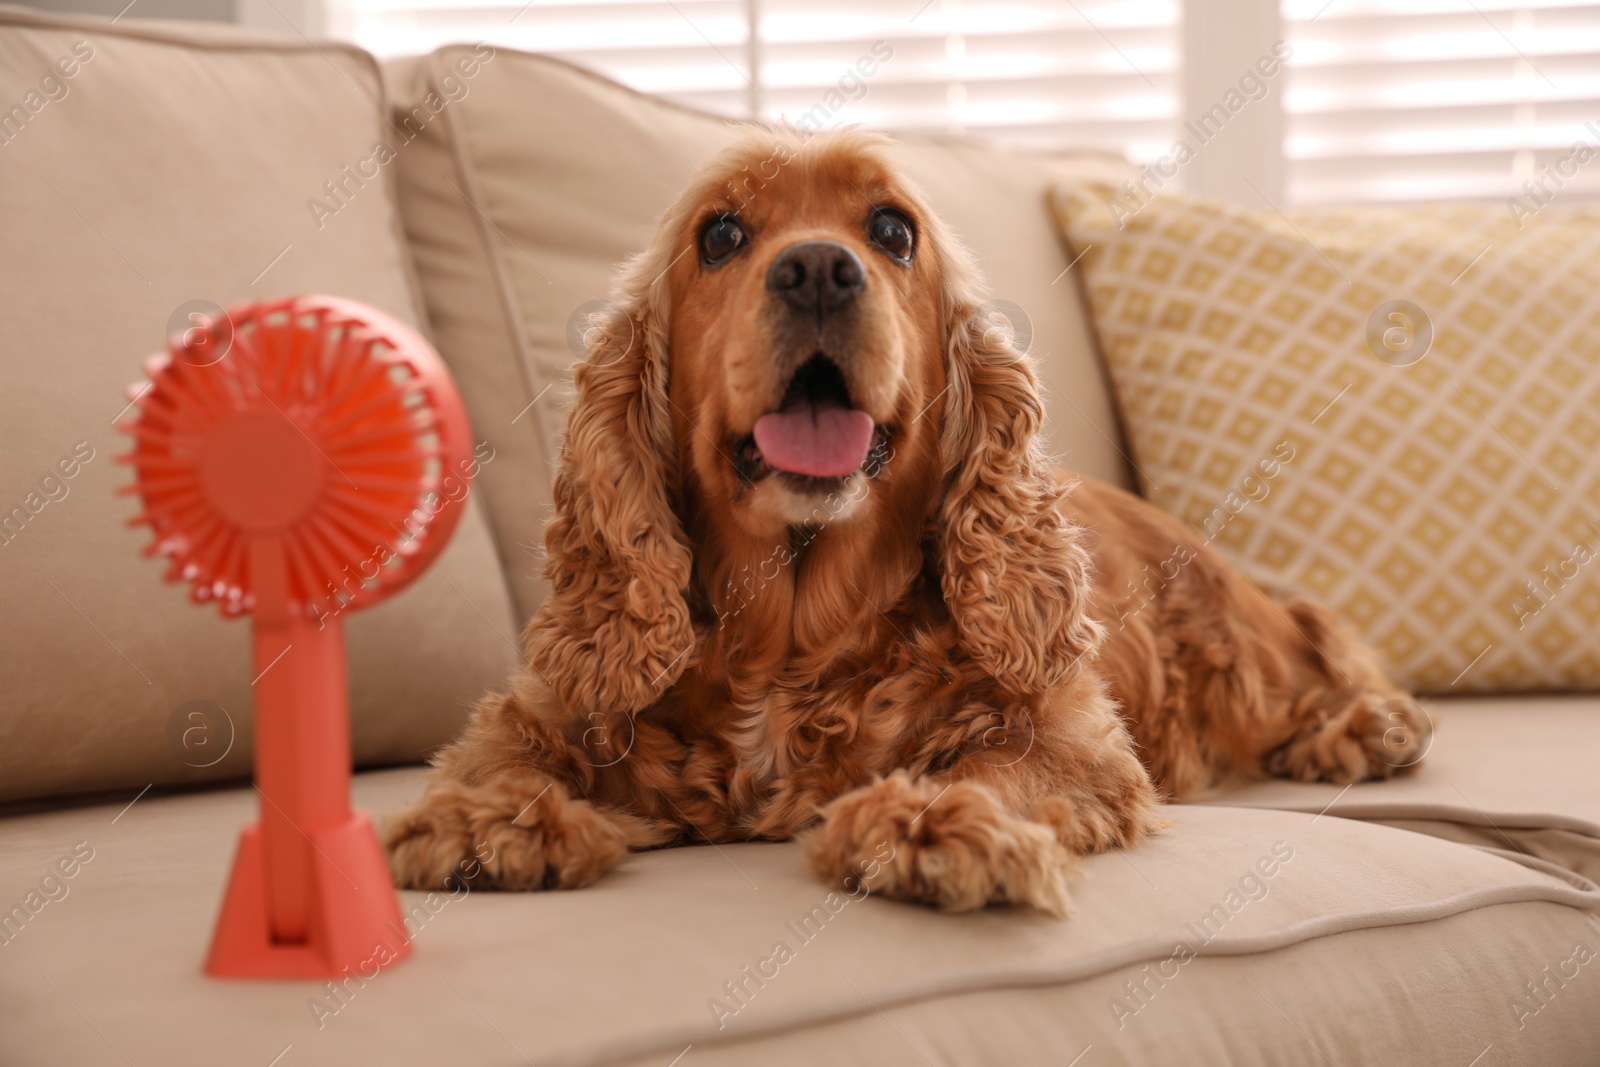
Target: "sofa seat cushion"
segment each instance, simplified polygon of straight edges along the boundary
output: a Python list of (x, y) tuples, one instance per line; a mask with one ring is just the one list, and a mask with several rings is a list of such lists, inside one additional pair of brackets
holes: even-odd
[[(698, 1044), (676, 1067), (743, 1067), (750, 1064), (827, 1064), (833, 1067), (956, 1065), (1087, 1067), (1092, 1064), (1263, 1067), (1388, 1064), (1412, 1067), (1482, 1067), (1486, 1064), (1593, 1064), (1594, 1037), (1583, 1012), (1596, 1010), (1592, 999), (1570, 1003), (1559, 1023), (1555, 1006), (1527, 1017), (1527, 1028), (1493, 1026), (1509, 1006), (1491, 992), (1487, 975), (1501, 976), (1508, 988), (1536, 954), (1535, 942), (1559, 946), (1574, 939), (1596, 945), (1593, 928), (1574, 930), (1573, 918), (1539, 903), (1471, 911), (1426, 924), (1370, 928), (1295, 943), (1266, 955), (1206, 956), (1178, 966), (1178, 977), (1158, 982), (1160, 963), (1131, 964), (1090, 981), (975, 991), (917, 1000), (817, 1022), (807, 1028), (715, 1045)], [(1480, 1002), (1492, 1025), (1462, 1026), (1466, 1000)], [(667, 1055), (627, 1059), (627, 1067), (664, 1067)], [(1126, 991), (1129, 982), (1148, 991), (1137, 1002)], [(1136, 1005), (1137, 1013), (1112, 1010), (1118, 1003)], [(1479, 1039), (1493, 1029), (1503, 1033), (1504, 1040)]]
[[(588, 890), (552, 894), (403, 893), (416, 954), (402, 965), (333, 994), (323, 983), (213, 981), (199, 972), (238, 826), (253, 814), (253, 792), (236, 789), (22, 816), (1, 823), (0, 902), (22, 902), (64, 854), (90, 855), (0, 947), (0, 1002), (7, 1004), (7, 1052), (16, 1062), (113, 1062), (111, 1046), (132, 1062), (180, 1066), (224, 1062), (295, 1063), (666, 1064), (690, 1046), (693, 1063), (966, 1062), (1065, 1064), (1092, 1043), (1105, 1063), (1185, 1049), (1185, 1062), (1275, 1063), (1332, 1059), (1465, 1064), (1489, 1046), (1516, 1050), (1511, 1061), (1577, 1065), (1592, 1053), (1592, 1021), (1600, 1011), (1600, 933), (1590, 924), (1600, 893), (1582, 878), (1559, 878), (1475, 848), (1363, 822), (1256, 808), (1174, 807), (1172, 829), (1135, 850), (1086, 859), (1075, 889), (1077, 916), (1066, 922), (1007, 908), (954, 917), (872, 897), (850, 899), (811, 878), (794, 843), (685, 847), (638, 855)], [(419, 794), (422, 773), (411, 769), (359, 775), (357, 801), (380, 816)], [(1551, 991), (1538, 999), (1522, 987), (1550, 973)]]
[(1534, 697), (1479, 697), (1429, 702), (1427, 707), (1437, 726), (1427, 757), (1413, 774), (1383, 782), (1368, 782), (1345, 787), (1272, 780), (1220, 792), (1201, 802), (1238, 807), (1265, 807), (1392, 824), (1486, 847), (1537, 857), (1600, 882), (1600, 775), (1595, 772), (1595, 754), (1600, 751), (1600, 696), (1542, 696)]
[[(143, 363), (192, 310), (312, 291), (363, 300), (411, 324), (424, 325), (390, 183), (394, 170), (353, 174), (386, 133), (378, 68), (370, 56), (352, 47), (184, 24), (60, 17), (0, 4), (0, 109), (0, 139), (0, 296), (5, 364), (0, 400), (0, 616), (0, 800), (242, 777), (250, 773), (250, 625), (191, 602), (189, 587), (163, 581), (167, 563), (142, 557), (152, 532), (126, 526), (139, 504), (118, 494), (133, 478), (115, 457), (132, 443), (112, 425), (129, 408), (128, 386), (144, 380)], [(419, 760), (461, 728), (468, 699), (504, 676), (516, 659), (515, 628), (497, 558), (476, 500), (470, 497), (454, 539), (430, 571), (402, 593), (348, 620), (353, 754), (365, 766)], [(307, 208), (322, 201), (342, 204), (331, 218)], [(366, 555), (338, 560), (356, 572)]]

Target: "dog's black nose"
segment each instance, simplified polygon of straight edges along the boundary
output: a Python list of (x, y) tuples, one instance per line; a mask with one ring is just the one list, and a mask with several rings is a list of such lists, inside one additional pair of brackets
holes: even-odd
[(818, 315), (845, 307), (863, 290), (866, 280), (865, 268), (855, 253), (844, 245), (834, 241), (813, 240), (796, 243), (785, 249), (774, 259), (767, 273), (766, 288), (800, 312)]

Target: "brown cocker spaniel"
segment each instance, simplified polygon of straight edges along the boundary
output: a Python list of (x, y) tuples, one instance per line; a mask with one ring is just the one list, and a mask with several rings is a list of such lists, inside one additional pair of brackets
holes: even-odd
[(1039, 383), (1003, 323), (986, 314), (971, 258), (897, 169), (886, 139), (851, 131), (809, 137), (756, 130), (693, 181), (661, 221), (656, 243), (624, 269), (620, 312), (594, 330), (576, 384), (547, 533), (549, 596), (525, 632), (526, 667), (478, 705), (464, 736), (438, 754), (425, 797), (390, 822), (385, 839), (401, 886), (436, 889), (451, 880), (506, 890), (587, 885), (637, 849), (701, 840), (783, 839), (804, 831), (805, 857), (821, 878), (956, 910), (1009, 901), (1066, 914), (1066, 875), (1074, 856), (1135, 843), (1162, 825), (1159, 798), (1259, 773), (1344, 783), (1412, 767), (1428, 742), (1428, 719), (1324, 609), (1301, 600), (1278, 604), (1251, 586), (1191, 529), (1126, 492), (1052, 468), (1042, 449)]

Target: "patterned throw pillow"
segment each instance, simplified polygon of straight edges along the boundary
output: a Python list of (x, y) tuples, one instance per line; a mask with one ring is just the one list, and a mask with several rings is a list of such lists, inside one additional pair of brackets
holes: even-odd
[(1079, 264), (1146, 496), (1212, 541), (1264, 589), (1313, 595), (1337, 609), (1385, 654), (1399, 681), (1427, 692), (1600, 688), (1600, 207), (1550, 205), (1531, 217), (1496, 203), (1257, 212), (1193, 196), (1160, 194), (1131, 212), (1111, 188), (1063, 187), (1055, 191), (1055, 211)]

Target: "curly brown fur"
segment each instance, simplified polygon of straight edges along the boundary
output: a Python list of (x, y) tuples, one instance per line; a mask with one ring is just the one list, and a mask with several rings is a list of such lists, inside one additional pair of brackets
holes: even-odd
[[(1415, 765), (1427, 724), (1323, 608), (1268, 600), (1183, 525), (1123, 491), (1052, 470), (1041, 447), (1042, 404), (1032, 366), (980, 311), (981, 293), (969, 257), (893, 165), (886, 140), (852, 131), (801, 140), (783, 131), (755, 131), (694, 182), (662, 219), (657, 242), (623, 272), (621, 312), (598, 329), (580, 365), (547, 538), (550, 595), (525, 632), (528, 662), (504, 691), (482, 700), (466, 733), (438, 756), (427, 795), (390, 823), (386, 842), (401, 885), (430, 888), (466, 865), (481, 884), (510, 888), (574, 887), (594, 880), (631, 850), (690, 840), (784, 839), (803, 832), (810, 866), (830, 881), (857, 875), (880, 893), (957, 910), (1010, 901), (1065, 915), (1071, 857), (1134, 844), (1161, 826), (1158, 793), (1181, 795), (1228, 776), (1264, 773), (1347, 782)], [(829, 485), (763, 469), (741, 451), (814, 353), (836, 363), (854, 407), (872, 415), (877, 445), (861, 468)], [(860, 257), (864, 284), (842, 311), (798, 317), (774, 300), (767, 274), (775, 257), (799, 241), (836, 241)], [(897, 261), (867, 239), (875, 209), (898, 210), (916, 229), (915, 256)], [(694, 255), (703, 225), (734, 215), (747, 241), (723, 263)]]

